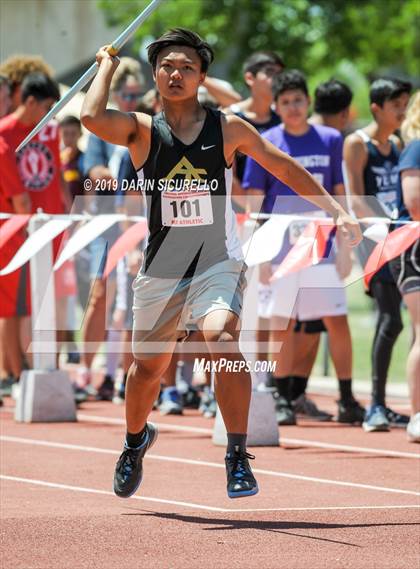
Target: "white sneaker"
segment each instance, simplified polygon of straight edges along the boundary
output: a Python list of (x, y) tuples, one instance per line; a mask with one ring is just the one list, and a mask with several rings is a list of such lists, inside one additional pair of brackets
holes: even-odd
[(413, 416), (411, 417), (409, 422), (407, 426), (407, 436), (409, 441), (412, 442), (416, 442), (420, 443), (420, 411)]

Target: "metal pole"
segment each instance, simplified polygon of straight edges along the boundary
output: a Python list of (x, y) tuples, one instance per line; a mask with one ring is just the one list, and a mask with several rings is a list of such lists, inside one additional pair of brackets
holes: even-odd
[[(98, 69), (98, 65), (95, 61), (88, 69), (65, 95), (62, 99), (59, 100), (38, 124), (19, 145), (15, 152), (19, 152), (51, 119), (55, 117), (58, 112), (94, 77)], [(113, 56), (117, 54), (123, 46), (132, 36), (140, 26), (157, 7), (163, 0), (153, 0), (139, 15), (117, 38), (106, 50)]]

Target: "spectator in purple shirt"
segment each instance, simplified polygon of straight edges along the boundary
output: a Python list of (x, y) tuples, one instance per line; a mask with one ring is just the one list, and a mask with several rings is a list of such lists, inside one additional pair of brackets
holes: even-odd
[[(339, 381), (340, 397), (338, 412), (338, 421), (348, 423), (362, 423), (365, 411), (354, 398), (352, 391), (352, 348), (350, 331), (347, 318), (347, 305), (342, 281), (337, 272), (333, 256), (318, 265), (286, 276), (269, 285), (268, 281), (274, 266), (280, 263), (295, 243), (306, 223), (297, 220), (290, 225), (283, 246), (272, 263), (261, 266), (263, 286), (262, 297), (265, 301), (260, 303), (260, 316), (271, 317), (270, 339), (272, 343), (283, 342), (282, 353), (271, 353), (276, 365), (273, 381), (277, 388), (276, 411), (279, 424), (296, 424), (296, 416), (290, 393), (293, 359), (295, 345), (293, 332), (296, 320), (312, 320), (322, 318), (329, 333), (331, 354)], [(263, 136), (281, 150), (289, 154), (302, 164), (331, 194), (344, 197), (344, 187), (342, 173), (342, 136), (337, 130), (321, 125), (309, 125), (308, 118), (310, 100), (305, 78), (298, 70), (291, 70), (277, 75), (273, 81), (275, 109), (283, 124), (268, 130)], [(263, 198), (262, 210), (266, 213), (293, 213), (319, 217), (322, 213), (304, 199), (296, 196), (293, 190), (275, 178), (255, 162), (248, 158), (242, 186), (251, 194)]]

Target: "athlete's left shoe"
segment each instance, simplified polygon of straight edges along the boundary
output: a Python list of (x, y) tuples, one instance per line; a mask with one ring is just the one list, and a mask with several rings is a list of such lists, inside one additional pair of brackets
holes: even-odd
[(392, 427), (396, 427), (407, 428), (407, 426), (411, 418), (407, 415), (398, 413), (387, 407), (386, 410), (385, 408), (387, 418), (391, 426)]
[(235, 451), (226, 455), (225, 459), (227, 479), (227, 492), (229, 498), (237, 498), (255, 495), (259, 490), (257, 482), (253, 474), (248, 461), (256, 457), (244, 451), (239, 451), (239, 447), (235, 447)]

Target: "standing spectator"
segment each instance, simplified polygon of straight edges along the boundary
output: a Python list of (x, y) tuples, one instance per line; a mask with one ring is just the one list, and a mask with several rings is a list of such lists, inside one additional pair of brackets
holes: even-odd
[[(316, 359), (320, 338), (320, 333), (326, 330), (322, 320), (314, 320), (303, 322), (298, 321), (295, 330), (295, 354), (293, 366), (293, 376), (291, 382), (291, 396), (296, 414), (301, 417), (305, 417), (311, 420), (320, 421), (330, 420), (331, 415), (320, 410), (305, 395), (309, 377)], [(343, 136), (348, 127), (350, 115), (350, 107), (353, 95), (351, 90), (345, 83), (332, 79), (319, 85), (315, 90), (314, 105), (314, 113), (307, 122), (311, 124), (327, 126), (338, 130)], [(336, 265), (339, 276), (342, 280), (350, 273), (352, 264), (351, 257), (347, 248), (343, 246), (338, 249), (336, 259)]]
[[(414, 338), (407, 361), (407, 376), (410, 384), (411, 396), (412, 415), (407, 427), (408, 439), (413, 442), (420, 442), (420, 238), (411, 247), (391, 262), (391, 270), (395, 278), (404, 302), (408, 309), (414, 332)], [(408, 145), (401, 154), (399, 162), (398, 202), (399, 220), (420, 222), (420, 91), (414, 97), (407, 113), (407, 117), (402, 126), (402, 132), (404, 140)]]
[[(80, 120), (74, 116), (69, 115), (60, 121), (59, 126), (61, 142), (61, 150), (60, 154), (63, 179), (71, 199), (71, 213), (80, 213), (84, 210), (83, 201), (84, 191), (83, 160), (84, 154), (79, 148), (78, 143), (82, 135)], [(89, 292), (89, 282), (86, 277), (88, 269), (88, 251), (82, 250), (75, 259), (75, 267), (77, 278), (77, 293), (68, 297), (66, 340), (68, 344), (68, 354), (67, 358), (69, 363), (80, 363), (80, 358), (74, 338), (76, 307), (76, 297), (84, 310)]]
[(332, 79), (317, 86), (314, 99), (314, 112), (309, 121), (312, 124), (319, 124), (336, 129), (344, 135), (349, 125), (350, 117), (350, 107), (353, 96), (351, 89), (344, 83), (335, 79)]
[[(354, 211), (358, 217), (371, 216), (390, 217), (397, 208), (398, 188), (398, 164), (400, 152), (399, 141), (393, 134), (401, 125), (404, 118), (411, 88), (411, 84), (395, 79), (378, 79), (370, 86), (370, 107), (374, 120), (364, 128), (347, 137), (344, 147), (344, 158), (349, 187)], [(400, 312), (401, 296), (387, 264), (372, 277), (368, 293), (376, 300), (378, 316), (372, 348), (372, 400), (363, 424), (366, 432), (389, 430), (390, 425), (406, 427), (409, 418), (394, 412), (386, 406), (386, 384), (393, 348), (403, 326)], [(362, 264), (364, 264), (376, 244), (365, 239), (359, 248)]]
[(0, 74), (6, 76), (9, 82), (11, 101), (11, 107), (8, 112), (14, 112), (21, 103), (22, 84), (25, 77), (31, 73), (40, 72), (51, 78), (53, 75), (53, 70), (41, 57), (28, 55), (16, 55), (8, 58), (0, 65)]
[[(275, 74), (279, 73), (284, 69), (285, 65), (281, 57), (275, 52), (266, 51), (252, 53), (243, 64), (243, 79), (249, 91), (249, 95), (246, 99), (227, 108), (225, 112), (237, 115), (248, 122), (261, 133), (279, 124), (280, 118), (273, 109), (272, 81)], [(243, 154), (237, 153), (234, 163), (232, 192), (234, 201), (233, 205), (237, 211), (244, 211), (244, 196), (249, 196), (250, 192), (245, 193), (242, 187), (246, 158)], [(264, 318), (260, 317), (258, 321), (257, 339), (259, 360), (268, 360), (267, 347), (269, 338), (269, 322)], [(267, 380), (265, 375), (259, 379), (263, 382)]]
[[(90, 299), (83, 324), (83, 339), (84, 345), (78, 377), (79, 388), (86, 388), (91, 382), (91, 367), (98, 348), (105, 338), (106, 330), (116, 292), (115, 269), (109, 276), (106, 283), (101, 277), (105, 266), (108, 249), (119, 235), (119, 228), (114, 225), (90, 244), (91, 264), (90, 268), (91, 290)], [(88, 198), (89, 211), (93, 214), (116, 213), (116, 193), (117, 181), (122, 158), (126, 151), (125, 147), (113, 145), (91, 134), (88, 143), (84, 159), (84, 172), (95, 184), (105, 180), (107, 189), (96, 194), (92, 191)], [(144, 83), (140, 63), (130, 57), (123, 57), (117, 70), (112, 79), (111, 96), (114, 104), (123, 112), (134, 113), (140, 101)], [(107, 368), (104, 380), (98, 391), (97, 399), (112, 400), (114, 391), (114, 378), (119, 354), (108, 354)], [(108, 335), (108, 340), (115, 344), (119, 341), (121, 331), (110, 329)]]
[[(278, 424), (296, 424), (295, 412), (291, 404), (291, 378), (295, 345), (294, 330), (296, 317), (302, 320), (323, 319), (331, 340), (331, 353), (339, 381), (340, 397), (338, 412), (338, 421), (348, 423), (362, 422), (364, 410), (352, 395), (352, 346), (347, 317), (347, 307), (343, 284), (337, 273), (334, 261), (330, 259), (320, 264), (282, 278), (271, 285), (271, 295), (265, 312), (272, 318), (270, 336), (272, 343), (284, 342), (281, 353), (271, 353), (277, 365), (274, 380), (279, 396), (276, 403)], [(333, 195), (344, 196), (342, 172), (342, 138), (339, 132), (328, 127), (310, 125), (307, 119), (310, 102), (305, 78), (298, 70), (290, 70), (277, 75), (272, 83), (276, 110), (283, 122), (262, 135), (278, 148), (296, 159)], [(265, 213), (295, 213), (320, 216), (321, 212), (308, 202), (297, 197), (290, 188), (270, 174), (254, 161), (248, 159), (243, 184), (244, 188), (251, 188), (254, 194), (259, 193), (264, 199), (263, 205)], [(288, 241), (272, 263), (279, 264), (291, 248), (302, 229), (299, 221), (290, 225), (288, 232)], [(272, 269), (269, 263), (262, 270), (267, 284)]]
[[(21, 102), (14, 112), (0, 120), (0, 210), (7, 213), (36, 213), (40, 207), (45, 213), (64, 213), (64, 198), (61, 184), (58, 133), (56, 121), (49, 122), (16, 156), (14, 151), (20, 143), (46, 114), (59, 96), (58, 85), (44, 73), (31, 73), (24, 79), (21, 88)], [(2, 329), (3, 350), (7, 341), (7, 352), (11, 370), (15, 378), (19, 378), (23, 365), (23, 355), (20, 341), (22, 319), (30, 314), (29, 275), (28, 264), (8, 275), (0, 277), (0, 317), (4, 319)], [(2, 268), (9, 262), (25, 240), (25, 236), (22, 232), (8, 241), (2, 250), (1, 264)], [(60, 239), (55, 239), (54, 244), (54, 254), (58, 252)]]

